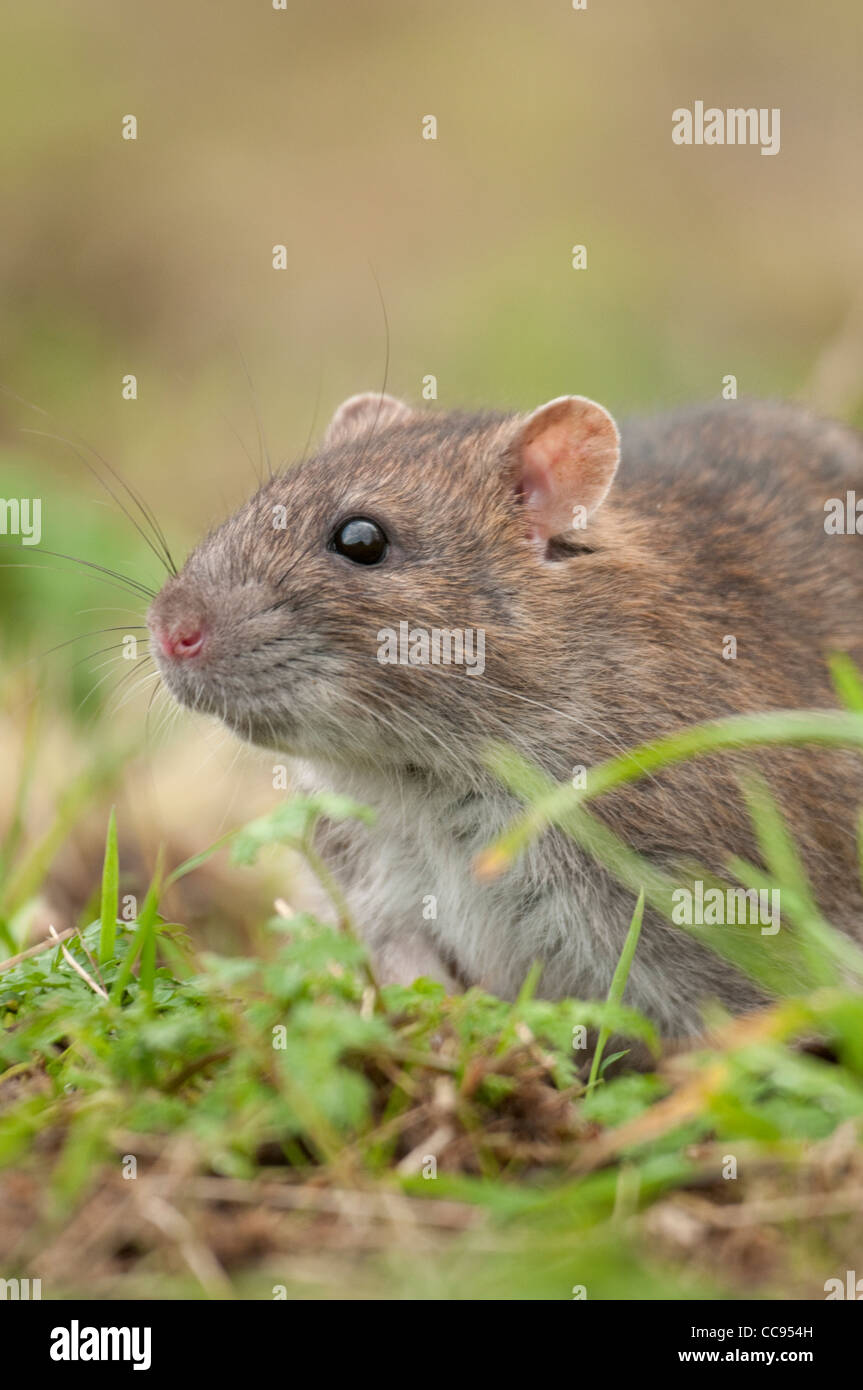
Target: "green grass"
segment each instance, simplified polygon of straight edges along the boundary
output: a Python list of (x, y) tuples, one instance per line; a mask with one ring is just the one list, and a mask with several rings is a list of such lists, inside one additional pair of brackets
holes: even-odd
[[(756, 779), (746, 787), (762, 858), (795, 925), (769, 947), (723, 929), (710, 940), (777, 1000), (748, 1024), (726, 1023), (691, 1063), (657, 1056), (654, 1071), (621, 1073), (605, 1034), (651, 1050), (652, 1028), (625, 1006), (626, 952), (608, 1000), (552, 1005), (534, 999), (531, 976), (514, 1006), (477, 993), (449, 1001), (434, 986), (378, 991), (344, 905), (310, 841), (319, 805), (296, 801), (228, 836), (219, 817), (242, 778), (212, 788), (213, 817), (174, 847), (144, 893), (154, 826), (143, 783), (164, 769), (142, 733), (146, 708), (113, 703), (109, 645), (142, 629), (141, 601), (96, 572), (5, 539), (0, 543), (0, 662), (9, 709), (0, 708), (0, 881), (0, 954), (15, 955), (68, 860), (81, 860), (80, 935), (63, 944), (107, 1000), (54, 949), (0, 974), (0, 1275), (29, 1268), (52, 1291), (270, 1297), (273, 1284), (326, 1296), (565, 1297), (584, 1284), (590, 1298), (821, 1291), (822, 1278), (860, 1265), (860, 1191), (859, 1092), (863, 1071), (858, 952), (823, 919), (777, 809)], [(862, 423), (853, 225), (860, 193), (836, 148), (797, 138), (753, 185), (752, 160), (718, 158), (696, 169), (644, 113), (671, 109), (696, 68), (716, 90), (768, 70), (783, 73), (790, 121), (806, 132), (809, 111), (842, 112), (849, 150), (860, 142), (851, 0), (833, 7), (839, 41), (813, 48), (810, 6), (787, 6), (781, 29), (738, 0), (724, 11), (724, 39), (705, 54), (701, 30), (678, 23), (679, 6), (598, 7), (584, 36), (568, 6), (502, 7), (494, 25), (480, 7), (380, 7), (379, 23), (344, 22), (335, 46), (326, 6), (292, 6), (295, 64), (273, 37), (273, 12), (226, 7), (221, 19), (157, 2), (186, 61), (172, 63), (102, 2), (20, 22), (0, 54), (0, 109), (21, 138), (6, 142), (5, 296), (1, 460), (4, 495), (45, 498), (43, 545), (158, 585), (158, 570), (75, 453), (82, 436), (150, 498), (177, 549), (232, 512), (252, 483), (239, 438), (256, 436), (257, 396), (275, 457), (299, 456), (341, 398), (379, 383), (388, 350), (374, 281), (380, 280), (392, 330), (392, 390), (416, 402), (427, 372), (439, 378), (439, 406), (533, 406), (566, 391), (590, 394), (619, 411), (716, 397), (730, 369), (746, 394), (800, 397), (824, 412)], [(654, 911), (667, 912), (671, 880), (613, 837), (591, 810), (595, 794), (676, 759), (817, 736), (860, 747), (861, 675), (839, 659), (833, 670), (846, 715), (796, 713), (687, 731), (607, 764), (581, 801), (498, 750), (490, 756), (526, 809), (489, 861), (499, 866), (551, 823), (574, 835)], [(290, 870), (280, 845), (301, 853), (332, 899), (338, 931), (305, 916), (264, 922), (255, 859)], [(124, 111), (128, 90), (160, 92), (172, 125), (144, 116), (140, 145), (126, 149), (104, 113)], [(416, 64), (440, 103), (441, 142), (426, 147), (417, 132)], [(402, 1169), (412, 1151), (444, 1132), (437, 1179)], [(218, 870), (229, 851), (248, 885), (241, 914)], [(265, 251), (276, 236), (289, 238), (293, 272), (273, 278)], [(368, 200), (368, 149), (397, 197)], [(339, 207), (364, 209), (355, 236), (346, 243), (330, 189)], [(638, 64), (594, 61), (617, 41), (642, 55)], [(226, 1214), (203, 1181), (240, 1184)], [(118, 893), (139, 893), (136, 921), (117, 920)], [(572, 273), (568, 248), (585, 239), (590, 271)], [(599, 1043), (573, 1051), (572, 1029), (590, 1026)], [(140, 399), (121, 399), (124, 371), (138, 374)], [(719, 1177), (730, 1148), (740, 1161), (736, 1183)], [(752, 881), (753, 865), (728, 863), (730, 882)], [(61, 228), (75, 256), (55, 255), (52, 229)], [(765, 1216), (763, 1204), (785, 1200), (798, 1214)], [(138, 1179), (122, 1178), (123, 1155), (138, 1156)], [(292, 178), (273, 182), (289, 143)], [(22, 432), (35, 428), (73, 439), (73, 446)], [(278, 1206), (288, 1188), (306, 1208)]]
[[(495, 765), (529, 810), (490, 853), (494, 870), (552, 821), (587, 845), (638, 894), (630, 932), (607, 1001), (536, 1000), (533, 971), (514, 1004), (475, 990), (450, 999), (432, 982), (379, 989), (342, 899), (312, 847), (318, 818), (369, 818), (366, 809), (340, 797), (292, 799), (165, 874), (159, 864), (135, 922), (117, 918), (120, 868), (116, 817), (109, 818), (97, 917), (66, 942), (0, 972), (0, 1171), (34, 1178), (31, 1219), (1, 1260), (38, 1275), (47, 1250), (58, 1271), (52, 1293), (165, 1295), (165, 1279), (179, 1296), (271, 1297), (274, 1286), (323, 1297), (568, 1298), (584, 1287), (587, 1297), (819, 1296), (863, 1231), (859, 1200), (863, 1103), (863, 973), (860, 952), (820, 916), (792, 841), (763, 784), (749, 783), (748, 801), (764, 863), (791, 908), (793, 971), (731, 948), (735, 963), (771, 987), (775, 1002), (743, 1020), (713, 1018), (709, 1044), (643, 1072), (626, 1069), (626, 1051), (633, 1042), (660, 1056), (654, 1028), (622, 1000), (645, 904), (665, 901), (656, 869), (597, 828), (583, 804), (597, 790), (678, 759), (750, 741), (750, 727), (725, 722), (666, 739), (598, 769), (586, 795), (548, 786), (539, 772), (496, 750)], [(200, 951), (159, 909), (164, 892), (223, 851), (244, 866), (285, 846), (305, 856), (333, 899), (333, 927), (303, 913), (267, 921), (262, 948), (229, 957)], [(844, 663), (837, 684), (850, 712), (834, 716), (774, 715), (757, 721), (763, 740), (836, 737), (853, 745), (862, 741), (856, 678)], [(125, 1253), (101, 1247), (82, 1265), (68, 1235), (77, 1213), (102, 1210), (120, 1202)], [(775, 1245), (776, 1259), (755, 1275), (739, 1253), (712, 1254), (729, 1228)], [(826, 1190), (822, 1164), (838, 1143), (845, 1162)], [(33, 857), (24, 857), (11, 879), (34, 890)], [(268, 1214), (246, 1254), (235, 1233)], [(405, 1232), (424, 1231), (425, 1253), (411, 1258)], [(678, 1249), (680, 1221), (694, 1224), (701, 1238)], [(611, 1058), (602, 1054), (611, 1033), (624, 1042)], [(730, 1156), (739, 1164), (735, 1182), (722, 1177)], [(132, 1158), (138, 1167), (134, 1182), (119, 1177)], [(166, 1192), (179, 1211), (165, 1225)], [(224, 1204), (234, 1213), (225, 1236)]]

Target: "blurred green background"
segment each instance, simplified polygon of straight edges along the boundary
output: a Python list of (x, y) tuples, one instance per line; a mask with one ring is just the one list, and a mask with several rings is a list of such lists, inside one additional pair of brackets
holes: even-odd
[[(382, 385), (389, 341), (389, 389), (418, 402), (426, 375), (438, 378), (438, 406), (530, 407), (566, 391), (594, 395), (617, 414), (718, 397), (725, 374), (735, 374), (742, 394), (794, 396), (848, 420), (863, 421), (860, 150), (863, 145), (860, 14), (856, 0), (601, 3), (576, 12), (568, 0), (438, 0), (433, 6), (385, 0), (291, 0), (282, 12), (268, 0), (81, 0), (64, 8), (38, 0), (6, 0), (0, 47), (0, 180), (2, 184), (0, 384), (47, 415), (0, 395), (0, 496), (42, 496), (45, 547), (108, 564), (157, 585), (157, 564), (69, 447), (24, 432), (36, 428), (87, 441), (147, 494), (177, 554), (248, 493), (258, 452), (259, 421), (275, 461), (298, 457), (344, 395)], [(190, 852), (273, 797), (268, 765), (229, 746), (211, 752), (198, 722), (179, 719), (187, 765), (142, 731), (149, 686), (119, 710), (104, 636), (69, 641), (103, 624), (138, 623), (122, 594), (18, 546), (3, 559), (47, 569), (0, 569), (4, 670), (0, 727), (0, 817), (11, 818), (27, 720), (40, 709), (39, 771), (22, 830), (37, 837), (62, 789), (105, 741), (142, 748), (141, 767), (120, 759), (144, 842), (174, 829)], [(781, 153), (771, 158), (750, 147), (677, 147), (671, 141), (671, 111), (700, 99), (708, 105), (781, 108)], [(92, 795), (95, 825), (118, 788), (110, 780)], [(588, 269), (572, 270), (572, 245), (587, 245)], [(120, 138), (124, 115), (137, 116), (138, 140)], [(137, 376), (138, 400), (122, 400), (122, 377)], [(275, 243), (287, 246), (287, 269), (271, 268)], [(422, 139), (424, 116), (437, 117), (438, 140)]]

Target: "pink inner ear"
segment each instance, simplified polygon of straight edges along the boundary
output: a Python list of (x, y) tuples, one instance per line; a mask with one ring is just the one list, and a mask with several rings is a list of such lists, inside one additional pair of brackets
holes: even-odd
[(592, 402), (575, 398), (567, 398), (539, 411), (527, 424), (521, 448), (521, 470), (517, 485), (528, 516), (531, 539), (545, 540), (572, 528), (573, 507), (580, 505), (590, 512), (600, 505), (607, 493), (616, 470), (619, 448), (616, 428), (609, 414)]
[(542, 437), (525, 446), (522, 451), (522, 465), (518, 491), (529, 519), (529, 535), (531, 539), (547, 539), (553, 532), (548, 529), (554, 509), (554, 467)]
[(573, 507), (579, 502), (589, 509), (591, 504), (586, 494), (594, 490), (584, 486), (586, 480), (583, 475), (586, 452), (583, 439), (574, 440), (566, 424), (551, 425), (537, 437), (525, 445), (522, 452), (522, 493), (531, 517), (531, 529), (535, 538), (547, 539), (571, 528)]

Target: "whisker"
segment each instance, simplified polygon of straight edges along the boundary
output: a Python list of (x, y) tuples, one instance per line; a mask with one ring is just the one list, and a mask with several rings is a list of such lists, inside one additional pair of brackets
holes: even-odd
[[(490, 687), (516, 699), (524, 701), (574, 723), (595, 737), (609, 744), (613, 750), (632, 756), (632, 751), (622, 739), (594, 727), (586, 721), (574, 715), (538, 701), (490, 681), (484, 674), (481, 679), (487, 682)], [(451, 671), (453, 677), (468, 680), (477, 679), (461, 672)], [(658, 780), (653, 772), (646, 772), (646, 778), (652, 781)], [(507, 731), (506, 738), (512, 744), (514, 740), (511, 732)], [(535, 754), (529, 748), (526, 753), (531, 759), (535, 759)]]
[[(258, 487), (263, 486), (263, 478), (258, 465), (240, 433), (225, 412), (217, 407), (217, 412), (225, 425), (233, 435), (239, 444), (245, 456), (251, 465)], [(177, 373), (178, 379), (185, 385), (190, 385), (189, 381), (181, 373)]]
[[(79, 435), (80, 444), (96, 457), (114, 476), (151, 526), (155, 534), (162, 544), (171, 569), (176, 572), (162, 529), (150, 507), (135, 491), (112, 464), (103, 458), (95, 448)], [(53, 419), (49, 412), (36, 404), (26, 400), (7, 386), (0, 386), (0, 391), (14, 399), (27, 408), (49, 420)], [(74, 443), (62, 436), (52, 435), (70, 447), (75, 448)], [(86, 460), (82, 460), (90, 467)]]
[[(74, 669), (99, 655), (106, 653), (106, 652), (119, 650), (123, 644), (118, 642), (108, 647), (92, 652), (88, 653), (77, 661), (73, 663), (70, 669)], [(135, 663), (142, 658), (137, 656), (133, 658), (124, 657), (121, 659)]]
[(153, 734), (154, 742), (165, 731), (173, 719), (179, 716), (181, 710), (181, 706), (169, 700), (163, 713), (162, 717)]
[[(453, 756), (452, 750), (418, 717), (409, 713), (403, 706), (394, 706), (390, 703), (384, 701), (379, 692), (375, 692), (375, 698), (388, 709), (400, 716), (406, 717), (419, 727), (423, 733), (430, 737), (440, 745), (449, 758)], [(378, 711), (371, 707), (371, 700), (366, 705), (343, 692), (342, 696), (374, 717), (379, 717), (392, 731), (398, 735), (398, 729)]]
[(127, 613), (136, 616), (141, 616), (140, 611), (117, 607), (102, 606), (81, 610), (77, 610), (75, 616), (82, 616), (99, 612)]
[[(41, 660), (55, 652), (86, 638), (116, 632), (132, 632), (138, 630), (147, 630), (145, 625), (129, 625), (125, 627), (108, 627), (78, 634), (29, 659), (31, 662)], [(89, 655), (97, 655), (100, 653), (92, 653)]]
[[(125, 694), (123, 700), (110, 711), (110, 703), (106, 703), (106, 713), (111, 712), (115, 717), (133, 699), (138, 692), (144, 688), (149, 681), (158, 680), (160, 674), (157, 670), (145, 673), (141, 676), (138, 681), (132, 684), (129, 690)], [(119, 683), (117, 689), (119, 691)]]
[[(9, 563), (1, 562), (0, 568), (27, 568), (46, 571), (68, 575), (68, 572), (53, 566), (35, 565), (24, 562)], [(133, 581), (129, 581), (123, 576), (118, 577), (119, 582), (111, 579), (101, 579), (97, 576), (93, 576), (95, 581), (107, 584), (113, 587), (122, 588), (128, 591)], [(76, 560), (76, 557), (65, 557), (61, 558), (67, 558), (86, 566), (88, 562)], [(10, 545), (0, 545), (0, 551), (6, 549), (11, 551), (14, 547)], [(149, 598), (156, 596), (148, 591), (144, 596)], [(52, 552), (37, 550), (37, 553), (51, 554)], [(132, 611), (130, 610), (117, 610), (121, 611)], [(131, 592), (136, 592), (133, 588)]]
[[(62, 559), (108, 576), (132, 592), (136, 592), (149, 600), (156, 598), (156, 591), (140, 582), (102, 565), (73, 556), (40, 547), (31, 547), (33, 554), (43, 554)], [(0, 550), (6, 549), (10, 550), (14, 547), (10, 546), (0, 546)]]
[(159, 682), (154, 687), (148, 702), (145, 718), (145, 742), (148, 748), (150, 745), (150, 718), (154, 701), (160, 692), (164, 694), (165, 690), (163, 683)]
[(135, 502), (142, 514), (149, 523), (163, 551), (170, 573), (176, 576), (178, 571), (162, 527), (156, 516), (152, 506), (122, 476), (117, 469), (96, 450), (91, 446), (86, 446), (112, 474), (126, 491), (128, 496)]
[[(240, 779), (235, 778), (226, 804), (221, 817), (216, 828), (216, 839), (221, 836), (237, 798), (240, 787)], [(245, 746), (238, 740), (236, 750), (228, 766), (223, 772), (222, 783), (230, 778), (243, 751)]]
[(321, 399), (322, 392), (323, 370), (323, 362), (321, 361), (319, 368), (316, 394), (311, 423), (301, 458), (300, 463), (304, 463), (308, 453), (316, 426)]
[[(124, 489), (150, 526), (164, 551), (165, 559), (159, 556), (161, 563), (167, 562), (167, 566), (172, 573), (178, 573), (175, 566), (162, 529), (150, 507), (136, 492), (113, 465), (102, 457), (97, 450), (79, 436), (80, 444), (96, 457), (109, 471)], [(26, 400), (7, 386), (0, 386), (0, 391), (51, 422), (54, 420), (50, 413), (34, 403)], [(77, 445), (63, 436), (55, 434), (47, 436), (56, 439), (70, 447), (78, 453)], [(101, 485), (108, 490), (104, 481), (95, 471), (89, 461), (78, 455), (82, 462), (94, 472)], [(117, 503), (133, 524), (134, 520), (115, 496), (111, 493)], [(37, 433), (33, 430), (24, 432)]]
[(152, 552), (169, 573), (176, 575), (177, 571), (160, 528), (143, 504), (125, 481), (107, 461), (102, 458), (94, 448), (90, 450), (123, 486), (153, 530), (159, 545), (158, 547), (130, 511), (123, 503), (109, 484), (75, 443), (64, 436), (51, 432), (24, 428), (23, 433), (60, 442), (72, 449), (76, 456), (91, 473), (116, 504), (145, 542)]
[(87, 702), (113, 673), (113, 669), (116, 665), (117, 661), (123, 659), (120, 657), (116, 657), (101, 665), (110, 667), (105, 675), (101, 677), (79, 703), (74, 712), (76, 716), (80, 713), (84, 706)]
[[(133, 663), (126, 662), (129, 668), (119, 679), (114, 691), (112, 694), (116, 694), (120, 687), (134, 675), (138, 673), (139, 664), (146, 664), (150, 657), (136, 659)], [(105, 665), (111, 665), (109, 660)]]

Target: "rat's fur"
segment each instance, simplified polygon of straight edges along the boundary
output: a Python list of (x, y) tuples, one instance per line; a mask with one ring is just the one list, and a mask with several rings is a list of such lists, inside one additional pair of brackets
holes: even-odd
[[(619, 477), (585, 530), (549, 540), (541, 555), (528, 537), (519, 469), (524, 417), (415, 413), (386, 398), (371, 408), (359, 397), (338, 413), (321, 454), (274, 479), (193, 552), (179, 577), (169, 580), (150, 612), (154, 635), (180, 624), (205, 626), (208, 646), (195, 662), (160, 660), (167, 684), (183, 703), (220, 717), (243, 738), (302, 758), (315, 779), (376, 807), (377, 825), (331, 828), (324, 839), (384, 979), (426, 974), (514, 997), (534, 959), (544, 962), (540, 992), (549, 997), (605, 995), (633, 912), (632, 897), (558, 831), (547, 832), (504, 878), (489, 884), (476, 880), (473, 859), (517, 809), (484, 769), (481, 756), (488, 739), (503, 739), (559, 780), (641, 741), (706, 718), (758, 710), (836, 707), (823, 657), (837, 648), (863, 658), (863, 537), (824, 534), (824, 503), (851, 488), (863, 497), (863, 444), (855, 433), (787, 406), (729, 404), (625, 426)], [(633, 847), (660, 865), (689, 856), (719, 872), (730, 853), (758, 859), (739, 789), (740, 761), (717, 754), (634, 784), (593, 804), (597, 814)], [(826, 915), (850, 935), (863, 935), (854, 832), (861, 787), (861, 761), (845, 751), (806, 747), (751, 755), (778, 795)], [(701, 1002), (712, 995), (737, 1010), (758, 998), (754, 987), (679, 930), (648, 911), (625, 997), (672, 1033), (696, 1030)], [(485, 629), (485, 674), (476, 677), (455, 666), (379, 665), (378, 632), (410, 626)], [(357, 514), (380, 522), (393, 546), (383, 565), (360, 567), (327, 548), (337, 524)], [(737, 637), (737, 660), (721, 657), (727, 635)], [(286, 509), (287, 529), (274, 528), (274, 507)], [(436, 898), (436, 918), (422, 915), (428, 897)]]

